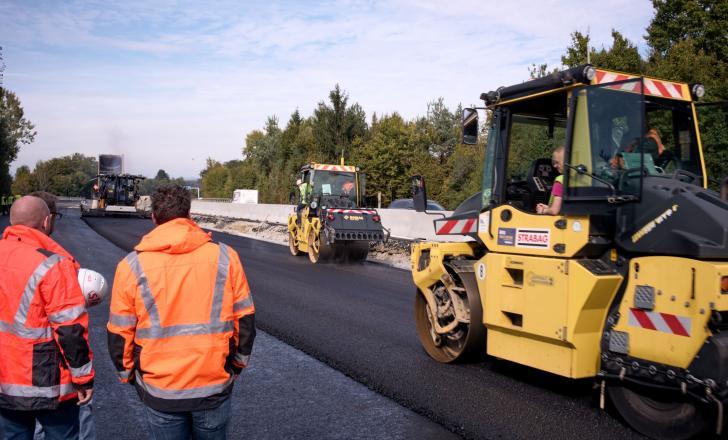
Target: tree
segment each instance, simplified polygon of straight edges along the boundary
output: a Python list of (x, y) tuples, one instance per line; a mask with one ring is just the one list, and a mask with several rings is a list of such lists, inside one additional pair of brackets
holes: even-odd
[(312, 119), (313, 131), (316, 148), (315, 160), (322, 162), (333, 162), (343, 151), (345, 152), (349, 149), (356, 138), (364, 137), (367, 132), (366, 115), (358, 103), (348, 107), (348, 95), (337, 85), (329, 94), (330, 106), (323, 101), (318, 104)]
[(159, 169), (154, 179), (160, 181), (169, 181), (170, 179), (169, 175), (168, 174), (165, 170), (161, 169)]
[(9, 171), (9, 166), (16, 158), (21, 146), (33, 142), (36, 133), (33, 124), (25, 118), (23, 109), (20, 101), (14, 93), (0, 86), (0, 193), (9, 193), (11, 181)]
[(562, 64), (567, 67), (575, 67), (579, 65), (584, 64), (589, 60), (591, 64), (601, 68), (619, 70), (632, 73), (641, 73), (646, 69), (636, 46), (616, 30), (612, 30), (612, 44), (609, 49), (603, 47), (602, 49), (597, 51), (595, 48), (590, 46), (590, 36), (577, 31), (571, 33), (572, 41), (571, 45), (566, 49), (566, 54), (561, 57)]

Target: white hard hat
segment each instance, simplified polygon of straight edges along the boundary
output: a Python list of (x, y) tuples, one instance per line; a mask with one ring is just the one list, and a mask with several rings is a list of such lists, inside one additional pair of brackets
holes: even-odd
[(108, 295), (108, 285), (104, 277), (99, 273), (89, 269), (81, 268), (78, 272), (78, 281), (86, 301), (86, 306), (89, 307), (99, 304)]

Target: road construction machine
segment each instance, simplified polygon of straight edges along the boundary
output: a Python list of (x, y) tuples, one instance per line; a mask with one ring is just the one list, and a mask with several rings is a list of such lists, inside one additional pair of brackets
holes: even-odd
[[(435, 231), (445, 242), (419, 242), (412, 245), (411, 264), (416, 291), (414, 309), (417, 334), (427, 354), (445, 364), (480, 353), (573, 379), (594, 378), (602, 409), (609, 400), (630, 427), (653, 438), (681, 439), (722, 432), (728, 391), (728, 203), (708, 187), (703, 144), (698, 116), (706, 109), (696, 101), (705, 94), (703, 86), (632, 75), (584, 65), (480, 95), (485, 106), (463, 110), (463, 144), (476, 144), (479, 134), (486, 137), (481, 192), (464, 201), (450, 217), (434, 220)], [(710, 121), (726, 128), (726, 107), (712, 105)], [(421, 178), (415, 181), (413, 194), (423, 207), (427, 192)], [(469, 242), (447, 242), (447, 236), (468, 236)], [(487, 115), (485, 127), (478, 127), (479, 110)]]
[(364, 207), (365, 191), (365, 174), (361, 173), (358, 167), (346, 165), (342, 161), (341, 165), (310, 163), (301, 168), (297, 184), (299, 202), (294, 213), (288, 216), (289, 246), (291, 254), (295, 256), (307, 253), (311, 262), (338, 261), (356, 262), (365, 260), (368, 254), (370, 242), (385, 242), (390, 235), (382, 225), (380, 217), (376, 209)]
[(80, 205), (81, 215), (90, 217), (107, 216), (120, 216), (151, 217), (151, 201), (149, 196), (140, 196), (139, 182), (146, 178), (139, 175), (123, 174), (123, 157), (116, 155), (99, 155), (99, 164), (98, 175), (89, 182), (91, 196), (81, 201)]

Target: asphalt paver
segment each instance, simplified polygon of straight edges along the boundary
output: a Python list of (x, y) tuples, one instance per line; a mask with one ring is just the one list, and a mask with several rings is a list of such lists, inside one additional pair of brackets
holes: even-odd
[[(409, 272), (377, 264), (311, 264), (306, 256), (293, 257), (285, 246), (213, 231), (213, 239), (231, 245), (239, 252), (252, 289), (257, 311), (256, 320), (259, 328), (340, 371), (353, 379), (446, 427), (453, 432), (469, 438), (540, 438), (559, 439), (640, 438), (613, 414), (599, 410), (592, 380), (574, 381), (487, 356), (473, 363), (448, 365), (436, 363), (426, 355), (417, 339), (413, 314), (414, 286)], [(85, 221), (96, 231), (122, 249), (130, 250), (153, 225), (149, 220), (125, 218), (90, 218)], [(389, 438), (396, 435), (375, 435), (371, 438)]]

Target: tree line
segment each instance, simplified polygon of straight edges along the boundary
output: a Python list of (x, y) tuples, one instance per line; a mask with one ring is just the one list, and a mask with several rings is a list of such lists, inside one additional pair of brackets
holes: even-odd
[[(91, 197), (93, 185), (97, 182), (98, 164), (97, 158), (77, 153), (70, 155), (51, 159), (46, 161), (39, 161), (32, 170), (26, 165), (17, 167), (11, 188), (13, 194), (27, 194), (34, 191), (46, 191), (60, 196), (75, 197)], [(155, 176), (141, 181), (139, 185), (139, 194), (144, 195), (149, 195), (159, 186), (165, 184), (173, 184), (184, 185), (188, 184), (181, 178), (171, 178), (165, 170), (160, 169)]]

